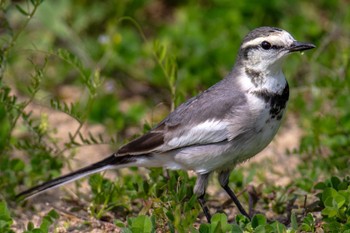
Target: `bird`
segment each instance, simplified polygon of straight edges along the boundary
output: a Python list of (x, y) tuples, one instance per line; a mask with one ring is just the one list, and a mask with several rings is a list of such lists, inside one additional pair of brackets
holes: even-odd
[(254, 156), (264, 149), (272, 140), (278, 131), (289, 97), (289, 85), (282, 71), (282, 67), (285, 59), (289, 54), (315, 48), (315, 44), (296, 41), (289, 32), (279, 28), (267, 26), (263, 26), (252, 30), (246, 35), (241, 43), (233, 68), (223, 79), (204, 91), (180, 105), (150, 131), (126, 144), (104, 159), (66, 175), (54, 179), (19, 193), (16, 197), (23, 200), (39, 194), (45, 191), (101, 171), (130, 167), (162, 167), (168, 169), (178, 169), (195, 171), (197, 178), (193, 190), (208, 222), (211, 220), (211, 215), (205, 199), (209, 178), (212, 173), (218, 173), (218, 181), (237, 207), (241, 214), (251, 218), (229, 186), (229, 176), (233, 169), (239, 164)]

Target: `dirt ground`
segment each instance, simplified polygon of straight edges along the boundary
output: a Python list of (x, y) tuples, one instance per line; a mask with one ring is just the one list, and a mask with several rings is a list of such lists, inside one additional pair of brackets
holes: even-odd
[[(22, 232), (30, 220), (38, 227), (43, 216), (48, 213), (51, 209), (55, 209), (61, 216), (55, 225), (54, 232), (120, 232), (120, 229), (111, 223), (105, 221), (101, 221), (91, 218), (87, 210), (89, 203), (83, 203), (75, 191), (74, 184), (70, 184), (58, 189), (49, 191), (31, 199), (26, 208), (20, 207), (15, 208), (15, 213), (13, 229), (17, 232)], [(266, 181), (281, 186), (288, 184), (295, 174), (296, 167), (299, 161), (297, 156), (291, 156), (286, 153), (287, 150), (291, 151), (299, 146), (298, 144), (302, 135), (302, 131), (298, 126), (296, 118), (288, 111), (287, 116), (281, 128), (272, 143), (262, 152), (241, 166), (248, 169), (251, 164), (256, 163), (263, 167), (266, 177)], [(51, 125), (59, 130), (55, 136), (62, 139), (62, 144), (68, 137), (68, 132), (74, 131), (78, 126), (77, 122), (65, 114), (58, 112), (54, 112), (50, 109), (37, 105), (33, 105), (29, 107), (36, 114), (47, 113)], [(78, 152), (71, 164), (74, 169), (82, 167), (103, 158), (112, 152), (110, 147), (106, 145), (104, 146), (92, 146), (82, 147)], [(223, 203), (229, 199), (225, 192), (215, 185), (210, 184), (208, 190), (209, 195), (217, 198), (220, 203)], [(100, 125), (83, 126), (85, 134), (89, 131), (96, 135), (104, 132), (104, 127)], [(84, 181), (79, 193), (89, 193), (89, 187), (86, 181)], [(254, 180), (252, 185), (259, 185), (262, 181)], [(68, 167), (62, 170), (62, 174), (69, 172)], [(226, 209), (231, 215), (236, 213), (230, 209)], [(79, 211), (70, 211), (73, 207)]]

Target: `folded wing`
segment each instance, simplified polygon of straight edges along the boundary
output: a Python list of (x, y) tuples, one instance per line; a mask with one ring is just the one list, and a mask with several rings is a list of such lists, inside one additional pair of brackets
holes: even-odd
[[(136, 155), (139, 154), (146, 154), (156, 152), (164, 152), (184, 147), (196, 145), (215, 143), (231, 139), (240, 133), (241, 127), (237, 121), (237, 124), (229, 119), (238, 119), (237, 115), (245, 111), (241, 111), (245, 104), (246, 100), (244, 95), (237, 93), (233, 90), (227, 90), (232, 86), (227, 83), (230, 79), (224, 79), (204, 92), (182, 104), (156, 127), (144, 135), (132, 141), (119, 149), (117, 153), (121, 155), (126, 154)], [(226, 93), (225, 96), (221, 93)]]

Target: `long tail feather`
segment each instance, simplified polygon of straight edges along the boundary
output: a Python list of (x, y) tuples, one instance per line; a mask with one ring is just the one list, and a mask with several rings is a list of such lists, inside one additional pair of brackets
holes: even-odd
[(109, 169), (114, 168), (119, 165), (124, 165), (136, 161), (135, 157), (129, 155), (123, 156), (116, 156), (113, 154), (105, 159), (83, 168), (63, 176), (54, 179), (37, 186), (33, 187), (18, 194), (15, 198), (21, 200), (29, 198), (39, 194), (52, 188), (54, 188), (76, 180), (82, 178), (91, 174), (95, 173)]

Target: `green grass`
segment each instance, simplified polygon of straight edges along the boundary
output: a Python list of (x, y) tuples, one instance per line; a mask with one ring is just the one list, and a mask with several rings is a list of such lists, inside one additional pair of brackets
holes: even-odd
[[(301, 56), (291, 56), (286, 63), (284, 70), (291, 87), (291, 97), (286, 117), (294, 116), (304, 133), (299, 147), (288, 153), (299, 160), (295, 175), (287, 185), (279, 186), (265, 181), (266, 169), (251, 161), (243, 168), (239, 166), (230, 178), (230, 185), (238, 193), (254, 182), (263, 184), (254, 187), (256, 200), (255, 206), (260, 212), (250, 221), (240, 215), (233, 217), (222, 212), (232, 210), (232, 205), (212, 208), (220, 210), (211, 223), (200, 222), (201, 210), (192, 191), (196, 179), (182, 171), (170, 171), (166, 173), (161, 169), (151, 169), (147, 174), (133, 167), (129, 172), (117, 172), (116, 180), (107, 179), (102, 173), (89, 177), (89, 194), (82, 195), (80, 207), (94, 219), (111, 223), (127, 232), (153, 232), (157, 230), (176, 232), (315, 232), (322, 229), (326, 232), (350, 232), (349, 190), (350, 114), (350, 51), (350, 11), (346, 0), (309, 2), (301, 1), (207, 1), (119, 1), (89, 2), (78, 0), (47, 1), (28, 0), (24, 1), (0, 1), (0, 232), (12, 232), (15, 220), (21, 221), (19, 212), (31, 206), (13, 202), (14, 195), (25, 188), (60, 175), (63, 167), (69, 167), (81, 147), (109, 145), (112, 150), (150, 129), (180, 103), (220, 80), (233, 66), (240, 41), (247, 32), (256, 27), (266, 25), (284, 28), (299, 40), (311, 42), (317, 45), (316, 49)], [(65, 221), (64, 216), (54, 211), (46, 214), (41, 224), (27, 223), (22, 230), (29, 232), (47, 232), (55, 229), (59, 221)], [(50, 124), (51, 117), (61, 112), (78, 125), (63, 137), (57, 133), (59, 126)], [(93, 133), (93, 125), (105, 126), (102, 134)], [(247, 206), (249, 196), (246, 190), (240, 198)], [(223, 201), (209, 196), (209, 203)], [(68, 98), (63, 89), (69, 87)], [(78, 92), (78, 97), (71, 97), (73, 92)], [(91, 225), (89, 219), (84, 225)]]

